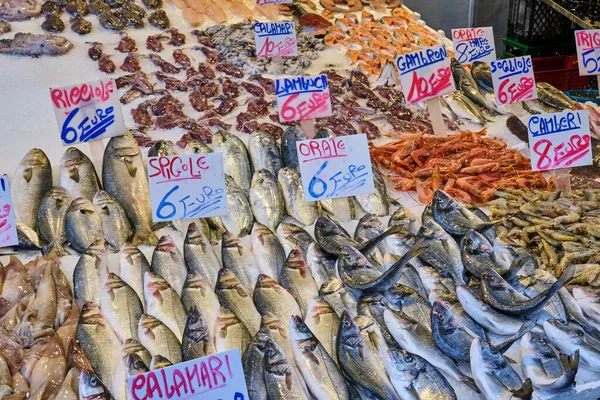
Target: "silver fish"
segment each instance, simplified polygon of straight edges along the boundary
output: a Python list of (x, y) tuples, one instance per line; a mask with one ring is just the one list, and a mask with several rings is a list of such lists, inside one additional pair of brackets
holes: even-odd
[(294, 297), (298, 303), (303, 317), (307, 314), (308, 305), (312, 299), (318, 296), (318, 288), (309, 268), (304, 260), (300, 251), (295, 249), (291, 251), (280, 273), (280, 279), (281, 285), (289, 291)]
[(63, 154), (61, 161), (59, 172), (59, 184), (67, 190), (72, 198), (82, 197), (92, 201), (95, 194), (102, 188), (95, 168), (88, 156), (75, 147), (69, 147)]
[(297, 149), (296, 143), (301, 140), (305, 140), (306, 138), (302, 130), (297, 127), (293, 126), (286, 129), (281, 139), (281, 151), (283, 166), (288, 168), (299, 169), (299, 165)]
[(98, 240), (104, 240), (101, 218), (93, 204), (89, 200), (82, 198), (76, 198), (71, 203), (65, 217), (65, 230), (67, 239), (71, 247), (82, 254), (92, 243)]
[(213, 153), (213, 151), (208, 145), (203, 143), (199, 141), (191, 141), (185, 146), (185, 150), (186, 154), (204, 154)]
[(378, 293), (373, 293), (369, 294), (362, 294), (359, 299), (358, 304), (358, 315), (367, 317), (376, 322), (386, 342), (389, 347), (399, 347), (389, 330), (384, 320), (383, 313), (386, 308), (386, 301), (383, 295)]
[(203, 317), (206, 321), (211, 338), (215, 338), (215, 323), (219, 310), (221, 306), (218, 298), (209, 282), (204, 279), (197, 271), (190, 271), (186, 280), (182, 293), (182, 302), (187, 313), (189, 314), (192, 308), (197, 307), (202, 313)]
[(162, 355), (175, 364), (182, 362), (183, 358), (182, 353), (181, 343), (174, 333), (164, 324), (159, 320), (147, 314), (143, 314), (140, 318), (138, 326), (138, 334), (140, 342), (150, 353), (153, 356), (158, 355)]
[(487, 222), (478, 217), (476, 214), (441, 190), (436, 190), (432, 199), (431, 208), (434, 219), (445, 231), (452, 235), (464, 235), (471, 230), (480, 231), (486, 235), (491, 242), (495, 237), (495, 231), (488, 232), (488, 228), (493, 228), (493, 223)]
[(194, 221), (189, 225), (183, 248), (185, 264), (189, 270), (197, 271), (209, 282), (212, 287), (216, 285), (218, 271), (220, 268), (220, 262), (209, 240), (203, 233)]
[(231, 310), (244, 325), (253, 337), (260, 328), (261, 317), (254, 305), (253, 300), (243, 287), (237, 276), (230, 270), (226, 268), (222, 268), (219, 272), (217, 283), (215, 289), (218, 298), (221, 305)]
[(65, 189), (59, 186), (55, 186), (45, 193), (42, 198), (37, 217), (37, 225), (40, 236), (48, 245), (43, 248), (43, 255), (50, 256), (62, 257), (70, 254), (64, 249), (63, 245), (66, 241), (65, 224), (65, 217), (72, 199)]
[[(138, 356), (143, 362), (147, 366), (149, 365), (152, 357), (150, 353), (139, 341), (132, 339), (126, 339), (123, 343), (123, 345), (121, 349), (123, 353), (128, 354), (134, 354)], [(138, 336), (139, 334), (139, 328), (138, 330)]]
[(103, 239), (100, 239), (88, 247), (80, 257), (74, 269), (73, 276), (73, 283), (74, 297), (80, 307), (85, 302), (92, 302), (99, 305), (99, 298), (102, 283), (108, 274), (108, 266), (105, 249), (103, 245)]
[(372, 353), (377, 359), (382, 369), (386, 370), (386, 360), (388, 356), (387, 352), (389, 348), (385, 340), (381, 331), (376, 322), (367, 316), (360, 315), (355, 318), (355, 322), (360, 330), (364, 343), (368, 346)]
[(52, 171), (50, 161), (44, 152), (40, 149), (34, 148), (27, 153), (18, 165), (11, 181), (11, 197), (16, 219), (20, 221), (33, 230), (37, 232), (37, 217), (43, 195), (51, 189), (52, 185)]
[(267, 226), (273, 231), (275, 231), (283, 219), (285, 201), (275, 174), (274, 175), (266, 169), (260, 169), (255, 172), (253, 176), (249, 193), (249, 202), (256, 221)]
[(150, 370), (156, 370), (168, 367), (173, 365), (173, 363), (165, 357), (157, 354), (157, 355), (153, 356), (150, 365)]
[(233, 349), (238, 348), (241, 354), (243, 354), (251, 340), (250, 334), (238, 318), (229, 310), (224, 307), (221, 307), (217, 318), (215, 328), (216, 332), (215, 341), (215, 348), (216, 352), (221, 352)]
[(319, 341), (337, 365), (336, 341), (338, 328), (339, 328), (339, 317), (331, 306), (320, 296), (313, 299), (309, 305), (307, 314), (304, 320), (307, 326)]
[(485, 126), (487, 121), (485, 117), (473, 102), (461, 92), (457, 91), (443, 96), (444, 99), (451, 108), (454, 113), (458, 116), (459, 120), (464, 119), (480, 125)]
[(311, 243), (308, 248), (306, 256), (306, 261), (316, 282), (319, 288), (325, 281), (338, 277), (335, 258), (327, 254), (315, 243)]
[(119, 263), (120, 269), (119, 276), (136, 292), (145, 310), (145, 302), (143, 292), (143, 278), (145, 273), (151, 271), (149, 263), (143, 253), (136, 247), (127, 242), (122, 247), (119, 253)]
[(334, 278), (322, 284), (319, 290), (319, 295), (326, 301), (328, 302), (335, 311), (338, 316), (341, 316), (344, 311), (348, 312), (354, 319), (358, 314), (357, 302), (352, 293), (346, 290), (343, 283), (340, 279)]
[(185, 329), (183, 335), (182, 346), (183, 360), (186, 361), (191, 360), (209, 355), (214, 354), (215, 350), (212, 337), (208, 328), (208, 323), (204, 318), (198, 307), (193, 307), (190, 311), (187, 320)]
[(301, 227), (295, 224), (283, 221), (278, 227), (276, 231), (277, 236), (285, 251), (286, 258), (293, 249), (297, 249), (301, 251), (302, 255), (306, 258), (308, 248), (314, 241), (309, 233)]
[[(126, 378), (134, 377), (134, 376), (148, 372), (149, 372), (149, 368), (147, 364), (140, 358), (140, 356), (134, 353), (129, 353), (126, 357), (125, 363), (126, 369)], [(126, 399), (131, 400), (132, 398), (128, 390), (126, 393)]]
[(222, 237), (221, 248), (221, 253), (224, 267), (234, 272), (248, 293), (252, 292), (257, 279), (260, 272), (256, 264), (256, 261), (251, 251), (245, 246), (241, 240), (233, 235), (229, 232), (225, 232)]
[(67, 38), (60, 36), (48, 34), (37, 34), (18, 32), (13, 39), (3, 39), (0, 43), (0, 53), (8, 54), (37, 56), (48, 55), (52, 56), (65, 54), (71, 50), (74, 46)]
[(407, 316), (413, 319), (431, 331), (431, 307), (425, 299), (420, 297), (414, 289), (400, 284), (399, 283), (385, 292), (385, 297), (388, 307), (396, 311), (400, 311)]
[(474, 338), (479, 336), (460, 323), (443, 301), (436, 300), (433, 304), (431, 312), (431, 327), (434, 340), (436, 344), (446, 355), (455, 360), (459, 361), (470, 362), (469, 358), (471, 343)]
[(133, 339), (138, 340), (138, 323), (140, 318), (143, 313), (143, 307), (141, 302), (135, 291), (117, 275), (113, 273), (109, 273), (99, 297), (100, 305), (107, 319), (120, 340)]
[(181, 341), (187, 315), (180, 298), (175, 290), (170, 286), (166, 280), (151, 272), (144, 273), (144, 297), (147, 309), (147, 313), (157, 318), (169, 328), (175, 334), (179, 341)]
[[(359, 243), (367, 242), (377, 237), (385, 232), (385, 226), (379, 217), (375, 215), (366, 213), (359, 221), (354, 233), (354, 240)], [(384, 256), (391, 252), (387, 244), (389, 238), (382, 242), (371, 252), (371, 257), (376, 260), (379, 264), (384, 265)]]
[(152, 212), (150, 202), (149, 185), (146, 174), (146, 168), (136, 141), (131, 135), (127, 135), (111, 138), (107, 145), (104, 153), (102, 179), (105, 191), (112, 195), (124, 208), (134, 229), (134, 233), (131, 242), (135, 246), (142, 244), (153, 246), (157, 244), (158, 239), (152, 230)]
[(389, 204), (386, 187), (383, 178), (375, 166), (373, 164), (372, 168), (375, 188), (375, 192), (370, 194), (363, 194), (354, 196), (364, 211), (377, 216), (385, 216), (389, 215)]
[(248, 150), (245, 144), (234, 134), (224, 131), (220, 131), (214, 135), (215, 150), (223, 153), (224, 165), (224, 169), (233, 179), (238, 186), (242, 189), (245, 194), (249, 192), (252, 176), (252, 170)]
[(94, 399), (103, 400), (107, 400), (111, 398), (110, 392), (103, 384), (93, 371), (82, 370), (80, 375), (78, 388), (79, 390), (79, 398), (83, 400), (89, 400)]
[(38, 250), (42, 248), (42, 244), (38, 235), (35, 230), (34, 230), (17, 219), (16, 223), (16, 227), (18, 240), (18, 248), (26, 250)]
[(133, 233), (132, 229), (124, 209), (111, 195), (104, 191), (98, 191), (93, 198), (93, 203), (96, 207), (98, 213), (102, 222), (103, 233), (108, 247), (112, 252), (118, 252), (124, 244), (128, 242)]
[(267, 391), (265, 379), (265, 371), (264, 356), (266, 348), (266, 344), (267, 340), (271, 339), (270, 331), (267, 330), (263, 331), (259, 331), (248, 345), (242, 357), (242, 365), (249, 396), (250, 400), (261, 400), (267, 398)]
[(428, 264), (432, 267), (441, 272), (449, 271), (457, 285), (465, 285), (464, 268), (461, 258), (460, 249), (455, 240), (443, 229), (434, 221), (429, 219), (424, 222), (416, 237), (421, 237), (425, 239), (422, 252), (419, 256), (420, 260)]
[(266, 343), (264, 362), (265, 366), (265, 379), (268, 397), (274, 400), (302, 400), (310, 398), (308, 392), (306, 392), (301, 382), (301, 378), (295, 370), (290, 362), (286, 357), (281, 348), (273, 341), (268, 339)]
[(231, 232), (236, 236), (242, 237), (248, 235), (251, 230), (253, 222), (253, 216), (251, 207), (245, 191), (241, 188), (237, 184), (231, 176), (225, 175), (228, 209), (229, 214), (221, 217), (222, 222), (227, 231)]
[(538, 95), (538, 99), (542, 102), (550, 106), (559, 109), (557, 110), (571, 109), (574, 103), (575, 102), (562, 92), (550, 84), (545, 82), (536, 82), (536, 87)]
[(276, 235), (266, 226), (260, 223), (255, 223), (253, 227), (251, 235), (252, 251), (255, 257), (259, 270), (267, 275), (272, 276), (275, 280), (279, 280), (279, 274), (282, 269), (286, 259), (285, 252)]
[(482, 273), (489, 269), (495, 270), (497, 272), (501, 275), (507, 272), (507, 271), (495, 262), (495, 254), (493, 246), (484, 235), (476, 231), (472, 230), (465, 235), (461, 241), (461, 259), (466, 269), (476, 277), (481, 278)]
[(483, 89), (488, 92), (493, 92), (494, 90), (492, 77), (490, 65), (487, 63), (478, 61), (474, 61), (472, 65), (471, 74), (476, 83)]
[(292, 315), (301, 315), (300, 309), (294, 297), (269, 276), (261, 274), (258, 278), (253, 294), (253, 299), (257, 309), (261, 313), (270, 312), (277, 316), (281, 320), (286, 321), (290, 319)]
[(495, 115), (495, 110), (486, 102), (485, 97), (481, 95), (476, 85), (473, 84), (470, 80), (463, 76), (459, 79), (457, 86), (459, 90), (477, 106), (488, 111), (493, 115)]
[[(296, 365), (292, 349), (292, 343), (290, 339), (290, 327), (289, 322), (285, 322), (270, 312), (266, 312), (262, 314), (260, 331), (269, 331), (272, 340), (282, 349), (283, 353), (290, 362), (292, 366), (301, 378), (301, 374)], [(302, 385), (305, 385), (305, 382), (301, 381)]]
[(248, 148), (254, 171), (267, 170), (277, 177), (278, 172), (282, 167), (281, 154), (277, 143), (273, 136), (265, 132), (260, 132), (260, 131), (250, 136)]
[(161, 237), (153, 253), (151, 264), (151, 271), (166, 280), (180, 297), (187, 274), (187, 269), (182, 255), (175, 243), (170, 235), (166, 235)]
[(582, 312), (589, 322), (595, 326), (600, 330), (600, 303), (598, 293), (590, 288), (577, 286), (573, 288), (573, 295)]
[(581, 363), (594, 371), (600, 371), (600, 341), (589, 335), (582, 328), (575, 324), (568, 324), (559, 320), (548, 320), (543, 322), (543, 326), (544, 332), (553, 345), (564, 354), (573, 355), (578, 350)]
[(285, 203), (285, 207), (288, 214), (299, 222), (304, 226), (311, 225), (319, 215), (316, 202), (306, 202), (305, 200), (300, 173), (292, 168), (281, 168), (278, 174), (278, 180), (283, 196)]
[[(556, 282), (556, 278), (548, 272), (538, 268), (532, 276), (528, 277), (519, 277), (518, 280), (519, 284), (523, 284), (522, 293), (531, 298), (537, 296), (542, 292), (551, 288), (552, 284)], [(554, 319), (560, 319), (567, 322), (567, 313), (562, 300), (558, 293), (552, 296), (544, 308)]]

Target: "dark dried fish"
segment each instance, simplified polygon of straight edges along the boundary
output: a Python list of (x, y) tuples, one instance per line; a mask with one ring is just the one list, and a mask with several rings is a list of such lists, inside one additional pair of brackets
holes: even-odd
[(116, 66), (112, 60), (107, 55), (103, 55), (98, 61), (98, 66), (100, 71), (110, 74), (114, 73), (116, 69)]
[(42, 24), (41, 26), (43, 30), (53, 33), (59, 33), (63, 31), (64, 31), (65, 27), (64, 23), (59, 16), (58, 16), (54, 14), (50, 14)]
[(168, 44), (172, 45), (177, 47), (182, 45), (185, 44), (186, 40), (186, 36), (178, 31), (176, 28), (172, 28), (168, 30), (171, 36), (169, 41)]
[(130, 55), (127, 55), (123, 63), (120, 68), (122, 70), (128, 72), (133, 73), (141, 71), (141, 67), (138, 60), (137, 56), (133, 54), (128, 54)]
[(72, 18), (70, 22), (71, 22), (71, 29), (78, 34), (83, 35), (90, 33), (92, 29), (92, 25), (91, 23), (80, 16), (75, 16), (77, 17)]
[(177, 73), (182, 69), (166, 61), (156, 54), (151, 54), (147, 56), (153, 64), (161, 69), (161, 71), (165, 72), (166, 73), (173, 73), (173, 74)]
[(215, 66), (216, 71), (222, 72), (228, 75), (238, 78), (243, 78), (244, 74), (242, 69), (234, 66), (233, 64), (225, 62), (226, 63), (220, 63)]
[(99, 16), (99, 23), (106, 29), (119, 31), (125, 28), (125, 24), (111, 11), (102, 12)]
[(165, 11), (161, 9), (150, 14), (148, 18), (148, 21), (151, 25), (161, 29), (166, 29), (170, 27), (170, 21)]
[(126, 34), (121, 38), (121, 39), (115, 49), (120, 52), (123, 53), (128, 53), (135, 52), (139, 49), (137, 49), (135, 40)]
[(173, 57), (176, 63), (182, 66), (183, 68), (187, 68), (191, 66), (191, 61), (189, 57), (180, 49), (176, 49), (173, 53)]

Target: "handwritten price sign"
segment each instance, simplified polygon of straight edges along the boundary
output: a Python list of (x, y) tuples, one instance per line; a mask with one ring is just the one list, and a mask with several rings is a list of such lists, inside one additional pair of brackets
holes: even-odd
[(284, 78), (276, 80), (275, 87), (279, 112), (279, 117), (281, 122), (319, 118), (330, 116), (332, 112), (328, 82), (325, 75), (317, 76), (305, 76), (290, 78)]
[(592, 75), (596, 75), (600, 74), (600, 30), (581, 30), (575, 32), (579, 69), (579, 73), (581, 76)]
[(532, 170), (539, 171), (590, 165), (592, 164), (592, 154), (588, 111), (584, 110), (535, 115), (528, 118), (529, 141), (531, 152), (531, 162)]
[(267, 5), (271, 5), (288, 4), (293, 2), (293, 0), (257, 0), (256, 4), (260, 6)]
[(59, 88), (50, 88), (50, 94), (62, 140), (64, 145), (68, 145), (111, 137), (124, 135), (126, 131), (120, 103), (115, 81), (111, 79), (102, 79), (102, 80)]
[(289, 57), (298, 55), (296, 32), (294, 23), (290, 22), (254, 22), (254, 31), (257, 55), (259, 57)]
[(476, 61), (489, 62), (496, 60), (496, 54), (494, 42), (493, 27), (484, 27), (481, 28), (452, 29), (452, 35), (457, 61), (462, 64), (470, 64)]
[(12, 205), (11, 195), (7, 176), (0, 176), (0, 248), (3, 247), (18, 245), (18, 238), (14, 213), (14, 209)]
[(228, 211), (226, 196), (222, 153), (194, 154), (176, 156), (148, 157), (148, 170), (153, 218), (154, 222), (227, 215)]
[(493, 61), (491, 63), (491, 70), (494, 87), (498, 104), (509, 104), (537, 98), (537, 92), (531, 58), (530, 56), (525, 56)]
[(396, 65), (399, 71), (402, 90), (408, 103), (412, 104), (432, 99), (456, 91), (455, 84), (453, 79), (449, 60), (446, 49), (443, 45), (436, 46), (403, 55), (398, 56), (396, 60)]
[(198, 398), (207, 399), (236, 400), (244, 400), (249, 398), (246, 387), (239, 349), (233, 349), (228, 351), (192, 360), (157, 370), (134, 376), (128, 378), (128, 391), (132, 400), (169, 399), (173, 400)]
[(367, 137), (363, 134), (349, 136), (306, 140), (297, 143), (297, 149), (299, 157), (300, 169), (306, 201), (314, 201), (333, 198), (347, 197), (356, 195), (373, 193), (375, 189), (373, 179), (371, 161), (368, 149)]

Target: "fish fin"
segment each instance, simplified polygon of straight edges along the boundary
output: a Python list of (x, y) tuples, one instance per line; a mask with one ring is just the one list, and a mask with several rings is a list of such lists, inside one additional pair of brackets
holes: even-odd
[(79, 183), (80, 179), (78, 168), (74, 167), (69, 170), (69, 178), (78, 183)]
[(285, 339), (289, 338), (288, 337), (288, 334), (286, 330), (282, 328), (279, 328), (278, 330), (280, 335)]
[(509, 357), (505, 356), (504, 357), (509, 363), (514, 365), (518, 364), (517, 361)]
[(23, 173), (23, 177), (26, 181), (28, 183), (31, 181), (33, 173), (33, 169), (30, 167), (28, 168), (26, 168)]
[(308, 359), (318, 365), (320, 364), (320, 363), (318, 359), (313, 353), (313, 352), (308, 349), (304, 348), (302, 352)]
[(156, 246), (158, 242), (158, 238), (152, 230), (148, 228), (149, 229), (139, 230), (135, 232), (130, 243), (134, 246), (143, 245), (141, 244), (152, 246)]
[(525, 322), (515, 334), (504, 341), (495, 346), (494, 346), (499, 352), (503, 353), (507, 351), (512, 345), (515, 342), (528, 332), (532, 330), (537, 324), (536, 320), (530, 320)]
[(524, 382), (522, 386), (519, 390), (513, 392), (513, 398), (527, 400), (531, 398), (533, 391), (533, 386), (531, 380), (532, 379), (527, 378)]
[(61, 245), (65, 241), (62, 239), (56, 239), (42, 248), (42, 253), (44, 257), (51, 258), (58, 258), (65, 257), (71, 254)]
[(82, 214), (87, 215), (93, 215), (95, 212), (95, 210), (81, 209), (78, 211)]
[(358, 351), (359, 357), (362, 359), (360, 360), (364, 360), (364, 349), (362, 344), (359, 344), (358, 347)]
[(527, 261), (529, 259), (521, 254), (514, 259), (513, 260), (508, 270), (504, 275), (503, 278), (507, 281), (509, 281), (517, 276), (518, 273)]
[(114, 291), (113, 289), (109, 289), (107, 292), (112, 302), (113, 301), (114, 301), (116, 296)]
[(153, 340), (155, 340), (155, 335), (151, 329), (146, 329), (145, 334), (145, 335), (149, 337)]
[(465, 375), (463, 375), (461, 379), (462, 382), (471, 389), (477, 393), (481, 393), (480, 389), (477, 386), (474, 380), (474, 379), (471, 378)]
[(124, 158), (124, 162), (127, 168), (128, 172), (131, 177), (135, 178), (137, 173), (137, 167), (134, 166), (132, 161), (126, 157)]
[(562, 353), (559, 354), (560, 362), (563, 369), (563, 371), (572, 370), (576, 373), (578, 369), (580, 357), (580, 353), (577, 349), (574, 354), (572, 356)]
[(102, 215), (103, 214), (109, 216), (110, 216), (110, 210), (108, 206), (105, 206), (101, 208)]
[(248, 297), (248, 295), (244, 289), (240, 286), (239, 285), (235, 287), (235, 288), (239, 296), (243, 298)]
[(367, 257), (377, 246), (380, 243), (387, 237), (405, 230), (399, 225), (396, 225), (389, 228), (378, 236), (372, 239), (362, 243), (357, 246), (357, 249), (362, 252)]
[(263, 247), (265, 243), (264, 236), (265, 235), (260, 234), (259, 233), (258, 238), (262, 246), (263, 244)]
[(292, 389), (292, 385), (293, 381), (292, 373), (288, 371), (288, 372), (285, 373), (285, 377), (286, 385), (289, 391), (290, 390)]

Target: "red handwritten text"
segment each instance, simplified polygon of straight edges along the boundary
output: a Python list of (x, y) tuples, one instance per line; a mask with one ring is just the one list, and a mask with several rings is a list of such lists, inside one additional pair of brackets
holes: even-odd
[(95, 104), (97, 104), (108, 100), (111, 94), (115, 89), (113, 81), (109, 80), (101, 80), (94, 86), (88, 83), (86, 83), (66, 89), (51, 89), (51, 98), (55, 107), (59, 109), (63, 108), (70, 109), (94, 100)]
[(10, 235), (9, 231), (11, 230), (12, 226), (9, 221), (8, 218), (11, 212), (11, 207), (9, 204), (5, 204), (0, 207), (0, 245), (6, 242), (10, 241)]
[(535, 83), (534, 79), (527, 77), (520, 77), (519, 81), (515, 82), (513, 79), (509, 78), (504, 79), (500, 84), (498, 91), (498, 99), (501, 104), (510, 104), (521, 101), (528, 100), (533, 98), (533, 90)]
[(413, 72), (412, 83), (407, 99), (410, 104), (416, 103), (431, 98), (440, 96), (445, 89), (451, 87), (452, 83), (452, 73), (450, 67), (445, 67), (439, 69), (428, 77), (420, 77), (416, 71)]
[(591, 151), (590, 144), (590, 135), (572, 135), (568, 141), (557, 144), (547, 139), (543, 139), (536, 142), (533, 147), (533, 152), (539, 156), (536, 166), (538, 170), (545, 170), (562, 168), (566, 168), (585, 156)]
[(171, 182), (176, 181), (196, 179), (202, 179), (202, 171), (205, 171), (209, 169), (205, 156), (201, 156), (196, 159), (189, 157), (186, 159), (176, 156), (162, 156), (158, 157), (153, 157), (149, 159), (149, 167), (150, 165), (149, 177), (152, 178), (159, 176), (164, 178), (164, 181), (157, 183)]
[(598, 48), (600, 48), (600, 32), (596, 30), (590, 31), (583, 30), (576, 32), (576, 45), (582, 49), (580, 50), (588, 50)]
[(287, 37), (280, 41), (273, 41), (268, 36), (265, 40), (264, 44), (257, 54), (260, 57), (282, 57), (292, 55), (296, 53), (297, 45), (295, 38)]
[(283, 121), (302, 120), (327, 116), (331, 114), (331, 110), (330, 95), (328, 91), (320, 93), (316, 92), (312, 93), (298, 93), (290, 95), (283, 104), (280, 111), (280, 117)]
[(484, 30), (480, 28), (470, 28), (466, 29), (452, 29), (452, 35), (455, 42), (465, 42), (473, 40), (477, 38), (484, 37)]
[(347, 156), (344, 140), (341, 138), (334, 137), (332, 138), (303, 141), (299, 144), (298, 149), (301, 155), (304, 157), (303, 162), (308, 162), (320, 159), (327, 159)]

